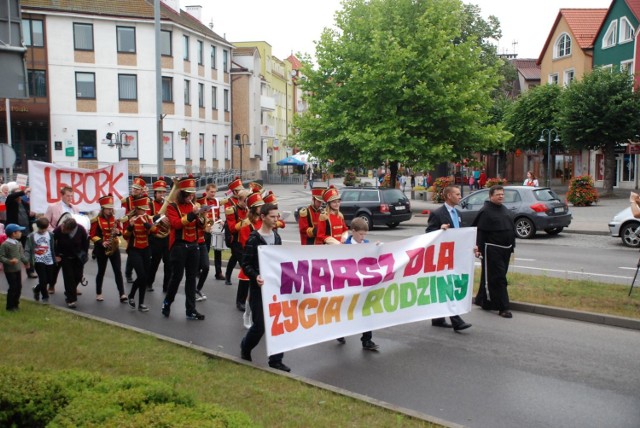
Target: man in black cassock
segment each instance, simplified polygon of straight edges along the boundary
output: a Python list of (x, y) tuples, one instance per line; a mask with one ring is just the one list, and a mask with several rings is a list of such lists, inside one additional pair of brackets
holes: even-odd
[(515, 248), (515, 228), (511, 212), (503, 205), (504, 197), (504, 189), (501, 185), (491, 186), (489, 193), (489, 197), (473, 223), (477, 228), (477, 248), (483, 259), (480, 286), (474, 302), (486, 310), (498, 310), (501, 317), (513, 318), (509, 308), (509, 298), (507, 288), (507, 274), (510, 258)]

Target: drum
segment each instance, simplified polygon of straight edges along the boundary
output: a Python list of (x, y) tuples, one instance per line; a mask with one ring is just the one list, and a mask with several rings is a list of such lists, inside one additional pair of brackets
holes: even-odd
[(221, 251), (228, 249), (225, 243), (223, 226), (223, 222), (213, 223), (211, 230), (211, 247), (215, 250)]

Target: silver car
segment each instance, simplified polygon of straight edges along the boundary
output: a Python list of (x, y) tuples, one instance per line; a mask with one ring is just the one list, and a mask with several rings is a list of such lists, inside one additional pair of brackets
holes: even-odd
[(627, 206), (627, 208), (617, 213), (609, 223), (608, 226), (612, 237), (620, 237), (624, 245), (629, 247), (636, 248), (640, 247), (640, 237), (638, 236), (640, 233), (640, 219), (636, 219), (631, 212), (631, 208)]

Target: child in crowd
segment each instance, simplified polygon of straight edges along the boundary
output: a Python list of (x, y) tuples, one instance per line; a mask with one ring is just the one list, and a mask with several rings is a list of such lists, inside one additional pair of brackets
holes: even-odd
[(52, 286), (56, 271), (53, 233), (48, 231), (49, 221), (47, 217), (40, 217), (36, 221), (37, 230), (29, 234), (25, 248), (25, 253), (30, 265), (34, 267), (38, 277), (38, 284), (32, 288), (35, 301), (39, 301), (41, 294), (43, 303), (48, 303), (49, 299), (48, 287)]
[[(350, 228), (351, 233), (345, 241), (344, 244), (360, 244), (369, 243), (369, 241), (365, 238), (369, 230), (367, 222), (361, 218), (355, 218), (351, 221)], [(372, 341), (372, 331), (367, 331), (362, 334), (361, 341), (364, 350), (375, 351), (380, 347)], [(337, 341), (342, 344), (346, 343), (345, 337), (337, 338)]]
[(25, 256), (24, 250), (20, 241), (22, 232), (26, 228), (15, 224), (11, 223), (6, 226), (5, 231), (7, 239), (0, 247), (0, 261), (3, 265), (5, 274), (9, 287), (7, 295), (6, 306), (6, 311), (15, 311), (19, 310), (19, 304), (22, 286), (22, 269), (23, 263), (28, 266), (28, 261)]

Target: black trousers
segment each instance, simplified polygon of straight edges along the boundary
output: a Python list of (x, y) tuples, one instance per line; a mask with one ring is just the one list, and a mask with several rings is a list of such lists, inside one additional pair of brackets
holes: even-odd
[[(258, 285), (250, 285), (249, 303), (252, 313), (252, 318), (253, 324), (242, 341), (241, 345), (244, 351), (249, 353), (257, 346), (265, 332), (265, 328), (263, 312), (261, 289)], [(269, 363), (281, 362), (284, 356), (283, 352), (269, 356)]]
[(232, 273), (237, 263), (241, 261), (242, 255), (242, 246), (235, 240), (230, 247), (232, 255), (228, 261), (226, 270), (225, 275), (225, 279), (230, 282)]
[(246, 302), (249, 292), (250, 281), (248, 280), (239, 280), (237, 291), (236, 300), (236, 304), (243, 304)]
[(7, 272), (5, 269), (5, 274), (8, 284), (8, 288), (6, 304), (6, 309), (11, 310), (19, 308), (19, 303), (21, 294), (22, 284), (22, 268), (18, 272)]
[(165, 298), (165, 302), (170, 305), (175, 299), (176, 294), (183, 276), (186, 276), (185, 285), (185, 306), (187, 314), (195, 312), (196, 273), (198, 269), (200, 261), (199, 254), (199, 245), (196, 243), (187, 243), (180, 241), (173, 244), (170, 253), (170, 261), (172, 269), (171, 279), (167, 293)]
[(475, 299), (476, 304), (481, 306), (486, 309), (502, 311), (509, 310), (509, 298), (507, 288), (507, 279), (506, 277), (509, 265), (512, 248), (503, 248), (489, 245), (483, 253), (483, 259), (480, 286)]
[(135, 298), (136, 291), (139, 291), (139, 304), (144, 304), (145, 293), (147, 286), (147, 270), (150, 265), (151, 259), (151, 251), (149, 247), (140, 249), (131, 247), (129, 250), (128, 258), (131, 262), (132, 268), (136, 274), (136, 278), (133, 284), (130, 292), (128, 296), (131, 300)]
[(102, 294), (104, 275), (105, 275), (108, 262), (111, 264), (114, 274), (114, 276), (119, 297), (125, 294), (121, 266), (121, 255), (119, 251), (114, 251), (111, 255), (107, 256), (104, 247), (100, 245), (94, 247), (94, 253), (96, 257), (98, 268), (96, 278), (96, 294)]
[(147, 288), (153, 288), (158, 268), (161, 261), (163, 262), (164, 273), (163, 284), (162, 288), (164, 292), (167, 292), (171, 274), (171, 267), (169, 257), (169, 250), (168, 245), (169, 241), (169, 237), (161, 238), (157, 238), (150, 236), (149, 241), (151, 252), (151, 263), (147, 272)]
[(38, 276), (38, 284), (35, 289), (35, 291), (39, 292), (43, 298), (49, 298), (48, 287), (53, 283), (54, 279), (54, 274), (56, 271), (56, 263), (49, 265), (42, 263), (34, 263), (36, 272)]
[(210, 269), (209, 262), (208, 251), (205, 243), (199, 244), (199, 265), (198, 269), (199, 275), (197, 286), (197, 290), (201, 291), (207, 278)]
[[(222, 250), (214, 250), (214, 264), (216, 278), (222, 275), (221, 263), (222, 259)], [(205, 232), (204, 237), (206, 246), (207, 254), (208, 255), (210, 251), (211, 245), (211, 240), (212, 234)]]
[(79, 258), (75, 257), (63, 257), (60, 263), (63, 277), (66, 301), (68, 303), (72, 303), (77, 301), (77, 292), (76, 290), (83, 276), (83, 264)]

